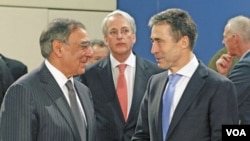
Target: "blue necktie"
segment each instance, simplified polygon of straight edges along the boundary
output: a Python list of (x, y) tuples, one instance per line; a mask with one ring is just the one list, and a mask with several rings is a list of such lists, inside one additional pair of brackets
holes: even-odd
[(166, 88), (164, 92), (162, 101), (163, 105), (162, 110), (162, 129), (163, 137), (163, 141), (165, 141), (169, 126), (170, 122), (170, 114), (172, 102), (174, 93), (175, 93), (175, 86), (177, 82), (178, 82), (181, 77), (181, 75), (179, 74), (173, 74), (169, 75), (168, 87)]

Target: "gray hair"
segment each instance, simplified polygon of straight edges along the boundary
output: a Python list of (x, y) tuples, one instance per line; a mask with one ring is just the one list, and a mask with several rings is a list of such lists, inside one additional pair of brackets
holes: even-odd
[(190, 47), (193, 51), (194, 45), (195, 43), (198, 35), (197, 28), (195, 23), (192, 19), (190, 15), (185, 11), (180, 9), (175, 8), (169, 9), (168, 9), (157, 14), (150, 18), (148, 26), (152, 28), (154, 25), (163, 24), (169, 24), (171, 28), (171, 32), (170, 33), (175, 40), (178, 41), (182, 38), (180, 37), (186, 36), (189, 38), (190, 42)]
[(78, 28), (86, 29), (85, 28), (85, 27), (81, 22), (71, 19), (57, 18), (59, 19), (55, 19), (50, 23), (49, 23), (48, 27), (41, 33), (40, 38), (40, 45), (41, 53), (44, 58), (48, 58), (52, 50), (52, 45), (53, 41), (58, 40), (62, 42), (67, 42), (67, 40), (72, 31)]
[(92, 39), (90, 42), (90, 46), (93, 47), (95, 45), (99, 45), (101, 47), (107, 47), (103, 40), (99, 39)]
[(250, 42), (250, 22), (249, 18), (245, 16), (240, 15), (235, 17), (234, 17), (228, 20), (227, 24), (229, 27), (229, 32), (232, 33), (236, 33), (241, 37), (244, 42)]
[(103, 35), (107, 35), (108, 34), (108, 30), (107, 23), (108, 19), (113, 16), (120, 15), (124, 17), (126, 19), (127, 19), (130, 24), (130, 27), (133, 33), (135, 34), (136, 32), (136, 26), (134, 18), (132, 16), (125, 12), (120, 10), (114, 10), (114, 11), (108, 14), (103, 20), (102, 25), (102, 29)]

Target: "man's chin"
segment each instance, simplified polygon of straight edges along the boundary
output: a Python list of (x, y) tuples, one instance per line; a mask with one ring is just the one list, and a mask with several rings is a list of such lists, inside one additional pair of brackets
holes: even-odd
[(164, 70), (169, 68), (163, 64), (157, 63), (157, 64), (159, 68)]
[(85, 68), (81, 68), (78, 72), (77, 76), (78, 75), (80, 75), (85, 73)]

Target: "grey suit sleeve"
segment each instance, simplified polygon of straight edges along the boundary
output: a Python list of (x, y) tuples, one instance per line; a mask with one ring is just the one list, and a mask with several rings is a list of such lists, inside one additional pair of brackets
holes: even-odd
[[(133, 136), (131, 141), (150, 141), (149, 129), (148, 118), (148, 90), (146, 90), (145, 94), (142, 100), (139, 113), (138, 117), (137, 124), (134, 135)], [(150, 80), (149, 81), (150, 83)]]
[(209, 109), (209, 118), (211, 130), (211, 140), (214, 141), (220, 141), (221, 139), (221, 133), (222, 125), (225, 124), (237, 124), (239, 120), (238, 117), (237, 98), (236, 90), (235, 87), (231, 81), (224, 81), (224, 82), (219, 84), (219, 85), (216, 89), (215, 93), (210, 103), (211, 105)]
[(246, 92), (246, 90), (250, 85), (249, 81), (250, 79), (250, 72), (249, 74), (250, 66), (250, 62), (248, 61), (243, 60), (239, 62), (238, 62), (235, 66), (232, 71), (229, 75), (228, 78), (235, 84), (238, 95), (238, 103), (241, 104), (244, 100), (245, 99), (249, 96), (249, 92)]

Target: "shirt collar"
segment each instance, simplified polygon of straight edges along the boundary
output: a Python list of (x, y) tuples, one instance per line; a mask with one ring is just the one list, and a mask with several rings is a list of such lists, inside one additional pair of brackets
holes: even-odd
[[(197, 68), (199, 64), (199, 63), (195, 55), (194, 55), (190, 62), (188, 63), (177, 72), (177, 74), (182, 74), (180, 75), (188, 77), (190, 78), (193, 74)], [(173, 73), (170, 71), (168, 71), (169, 76), (171, 74)]]
[(241, 61), (246, 55), (247, 54), (250, 52), (250, 50), (249, 50), (245, 52), (240, 59)]
[[(136, 59), (135, 55), (131, 52), (131, 53), (127, 59), (124, 63), (125, 64), (129, 65), (127, 66), (135, 67)], [(112, 69), (116, 67), (118, 66), (116, 65), (122, 64), (111, 55), (113, 54), (110, 54), (110, 58), (112, 67)]]
[[(63, 87), (69, 79), (67, 79), (67, 77), (59, 70), (55, 67), (46, 59), (45, 60), (45, 64), (50, 72), (51, 72), (52, 75), (60, 87)], [(74, 85), (73, 77), (71, 77), (70, 80), (71, 80), (73, 85)]]

